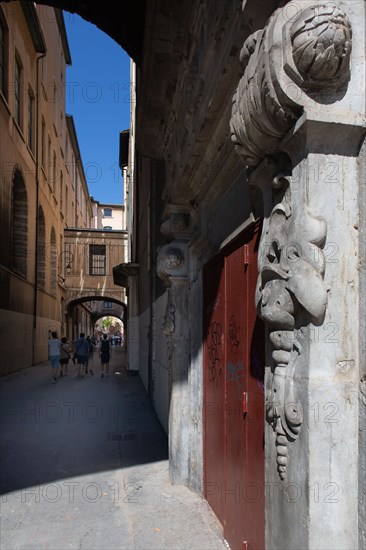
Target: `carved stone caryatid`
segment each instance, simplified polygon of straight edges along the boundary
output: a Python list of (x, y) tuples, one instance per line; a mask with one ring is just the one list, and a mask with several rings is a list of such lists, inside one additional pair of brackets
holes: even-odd
[(271, 392), (266, 397), (267, 420), (272, 425), (276, 435), (277, 463), (281, 479), (286, 479), (288, 442), (297, 439), (303, 419), (302, 407), (296, 394), (295, 381), (296, 360), (301, 351), (304, 338), (301, 325), (298, 320), (306, 315), (309, 321), (319, 324), (324, 316), (327, 300), (327, 289), (323, 279), (325, 262), (322, 250), (326, 236), (326, 223), (324, 219), (311, 213), (306, 205), (302, 208), (293, 208), (291, 198), (291, 178), (280, 176), (273, 179), (275, 204), (269, 218), (265, 223), (258, 255), (258, 264), (259, 274), (256, 292), (256, 302), (258, 313), (268, 327), (274, 365), (271, 375)]
[[(236, 151), (242, 156), (247, 167), (255, 168), (267, 157), (276, 159), (281, 152), (281, 145), (286, 135), (294, 126), (304, 111), (318, 113), (320, 104), (335, 102), (345, 93), (350, 73), (350, 60), (352, 41), (351, 25), (345, 13), (335, 5), (312, 4), (305, 0), (301, 3), (291, 2), (275, 12), (265, 27), (248, 38), (239, 56), (245, 70), (234, 95), (230, 130)], [(277, 464), (281, 479), (286, 479), (288, 458), (288, 443), (298, 437), (303, 419), (302, 405), (296, 395), (296, 367), (306, 341), (306, 327), (311, 322), (319, 324), (323, 322), (327, 301), (327, 290), (323, 279), (325, 263), (322, 251), (326, 237), (326, 220), (312, 212), (306, 204), (305, 181), (297, 183), (296, 199), (291, 188), (291, 166), (284, 177), (280, 172), (260, 186), (262, 190), (272, 184), (273, 202), (266, 209), (258, 258), (259, 275), (256, 295), (257, 311), (268, 327), (273, 363), (270, 373), (266, 374), (268, 391), (266, 396), (267, 419), (276, 433)], [(289, 21), (287, 14), (291, 5), (297, 14)]]

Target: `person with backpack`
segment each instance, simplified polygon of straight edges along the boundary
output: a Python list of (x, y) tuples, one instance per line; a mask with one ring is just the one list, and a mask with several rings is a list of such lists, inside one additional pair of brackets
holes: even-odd
[(101, 376), (103, 379), (104, 375), (104, 366), (106, 370), (105, 376), (109, 376), (109, 364), (110, 360), (111, 348), (110, 340), (107, 339), (107, 334), (104, 334), (102, 339), (99, 345), (99, 353), (101, 360)]

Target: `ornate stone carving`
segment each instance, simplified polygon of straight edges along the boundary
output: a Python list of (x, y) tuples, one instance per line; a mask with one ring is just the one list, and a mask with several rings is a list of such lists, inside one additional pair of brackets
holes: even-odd
[(169, 285), (169, 277), (180, 277), (185, 276), (185, 257), (182, 245), (175, 244), (177, 245), (168, 245), (161, 247), (158, 252), (157, 263), (157, 272), (159, 277)]
[[(173, 211), (169, 213), (169, 217), (162, 223), (161, 228), (161, 233), (169, 238), (186, 238), (191, 235), (193, 230), (192, 223), (192, 219), (189, 213)], [(173, 205), (169, 205), (168, 210), (179, 208)]]
[(166, 266), (169, 270), (173, 270), (177, 269), (181, 267), (184, 261), (184, 256), (181, 250), (177, 248), (170, 247), (166, 250), (164, 260)]
[(293, 60), (304, 81), (309, 85), (320, 87), (332, 85), (340, 86), (348, 76), (352, 39), (352, 32), (350, 23), (346, 15), (337, 6), (328, 4), (311, 7), (302, 11), (291, 26), (290, 32)]
[[(289, 2), (274, 13), (263, 30), (258, 31), (248, 38), (239, 56), (245, 70), (234, 95), (230, 125), (231, 138), (247, 167), (256, 167), (265, 159), (279, 159), (284, 139), (304, 112), (314, 118), (321, 109), (321, 105), (339, 102), (346, 92), (350, 76), (350, 62), (352, 46), (352, 29), (347, 15), (335, 4), (313, 4), (307, 0)], [(306, 194), (291, 189), (290, 167), (286, 165), (286, 171), (272, 180), (273, 201), (266, 192), (265, 217), (258, 256), (259, 274), (256, 295), (258, 313), (268, 327), (273, 362), (270, 373), (266, 375), (267, 401), (266, 405), (267, 419), (276, 433), (277, 465), (281, 479), (287, 479), (288, 443), (298, 438), (303, 420), (302, 406), (296, 394), (297, 369), (304, 366), (305, 350), (308, 346), (307, 327), (311, 322), (318, 325), (323, 322), (327, 301), (327, 289), (324, 283), (325, 260), (322, 252), (327, 232), (325, 219), (311, 212), (305, 201)], [(257, 183), (263, 189), (271, 180)], [(294, 18), (288, 19), (287, 13), (295, 12)]]
[(244, 67), (244, 72), (234, 96), (230, 126), (231, 137), (237, 151), (243, 158), (247, 166), (257, 166), (266, 156), (276, 154), (281, 141), (302, 114), (304, 106), (310, 101), (329, 103), (337, 101), (349, 77), (352, 36), (351, 26), (347, 17), (338, 7), (323, 5), (306, 6), (307, 2), (303, 4), (305, 8), (298, 13), (300, 3), (290, 2), (287, 6), (293, 5), (298, 14), (295, 18), (288, 20), (283, 9), (277, 10), (269, 20), (264, 30), (258, 31), (247, 39), (240, 54), (240, 59)]
[(271, 375), (271, 392), (266, 397), (266, 405), (267, 419), (276, 433), (277, 463), (281, 479), (286, 479), (287, 457), (288, 442), (293, 441), (298, 437), (303, 419), (302, 407), (296, 395), (295, 380), (297, 358), (302, 350), (304, 339), (303, 328), (299, 319), (307, 315), (309, 322), (320, 323), (324, 314), (327, 301), (327, 290), (323, 280), (325, 260), (321, 249), (324, 245), (326, 236), (326, 223), (323, 217), (314, 215), (306, 205), (301, 208), (292, 206), (290, 178), (280, 175), (273, 180), (275, 204), (270, 216), (264, 225), (258, 256), (258, 264), (259, 274), (256, 292), (256, 302), (259, 316), (263, 319), (268, 327), (274, 365)]
[(163, 332), (165, 336), (169, 336), (175, 332), (175, 306), (172, 301), (170, 289), (168, 291), (168, 299), (163, 324)]
[(168, 353), (171, 360), (172, 348), (171, 337), (176, 334), (179, 327), (179, 319), (186, 314), (186, 305), (182, 302), (186, 299), (186, 295), (185, 291), (183, 300), (181, 288), (185, 288), (187, 273), (186, 256), (187, 242), (188, 238), (192, 233), (192, 220), (189, 212), (181, 211), (182, 207), (174, 205), (167, 205), (165, 215), (166, 219), (161, 226), (161, 233), (171, 239), (176, 239), (158, 249), (157, 264), (157, 274), (164, 282), (167, 287), (167, 304), (162, 327), (164, 335), (167, 337)]

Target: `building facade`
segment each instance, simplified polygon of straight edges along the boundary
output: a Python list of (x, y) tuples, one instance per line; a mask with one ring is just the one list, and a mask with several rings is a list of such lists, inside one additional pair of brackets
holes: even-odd
[[(3, 374), (47, 359), (47, 340), (50, 329), (63, 332), (65, 294), (64, 277), (63, 231), (65, 226), (75, 223), (74, 216), (79, 215), (81, 224), (86, 225), (91, 217), (91, 205), (86, 187), (78, 193), (76, 185), (78, 169), (65, 114), (65, 89), (66, 67), (71, 61), (62, 13), (58, 10), (37, 7), (32, 3), (19, 2), (0, 6), (2, 50), (2, 86), (0, 95), (1, 113), (1, 220), (2, 225), (1, 276), (1, 310), (2, 344), (4, 355)], [(81, 204), (83, 212), (75, 213)], [(14, 358), (14, 349), (19, 350)]]
[(102, 203), (96, 200), (92, 200), (93, 216), (93, 226), (95, 229), (114, 230), (126, 230), (125, 209), (124, 205)]
[(121, 284), (125, 274), (138, 302), (135, 336), (140, 374), (169, 438), (170, 473), (173, 483), (185, 483), (205, 496), (223, 525), (224, 534), (232, 548), (357, 548), (365, 545), (365, 191), (365, 2), (347, 0), (338, 2), (206, 2), (174, 3), (169, 14), (147, 4), (143, 57), (137, 71), (135, 126), (134, 188), (127, 191), (134, 202), (131, 242), (135, 243), (130, 269), (120, 266)]
[(308, 1), (258, 0), (190, 0), (186, 2), (126, 2), (124, 22), (117, 16), (116, 5), (48, 0), (44, 2), (74, 10), (110, 34), (131, 54), (136, 63), (136, 106), (131, 142), (129, 197), (129, 262), (115, 265), (115, 281), (128, 288), (134, 344), (133, 360), (169, 438), (170, 475), (173, 483), (183, 483), (205, 496), (223, 525), (224, 535), (232, 548), (364, 548), (366, 543), (365, 492), (366, 391), (365, 386), (365, 270), (365, 4), (363, 0)]
[(81, 330), (92, 335), (95, 315), (91, 303), (95, 296), (103, 301), (111, 290), (111, 298), (118, 301), (118, 314), (125, 308), (125, 291), (112, 283), (112, 266), (124, 259), (123, 206), (114, 206), (114, 222), (122, 227), (113, 236), (100, 230), (96, 238), (102, 249), (107, 250), (109, 275), (104, 272), (102, 293), (100, 280), (94, 286), (88, 283), (91, 299), (85, 300), (84, 278), (89, 276), (89, 265), (83, 272), (83, 281), (77, 280), (79, 286), (74, 286), (76, 269), (85, 269), (79, 263), (80, 254), (90, 237), (80, 237), (76, 229), (92, 231), (94, 216), (93, 207), (84, 171), (73, 117), (65, 113), (66, 69), (71, 60), (62, 12), (58, 9), (37, 5), (31, 2), (15, 2), (0, 5), (1, 75), (0, 106), (0, 143), (1, 188), (0, 201), (2, 238), (0, 248), (0, 329), (3, 357), (1, 375), (47, 360), (49, 335), (52, 330), (73, 339)]

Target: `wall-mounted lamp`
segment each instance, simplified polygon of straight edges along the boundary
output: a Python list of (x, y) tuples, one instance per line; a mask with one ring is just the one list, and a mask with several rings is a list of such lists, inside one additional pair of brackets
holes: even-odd
[(71, 275), (72, 271), (72, 263), (74, 258), (72, 253), (68, 251), (63, 251), (59, 256), (59, 274), (58, 276), (60, 284), (64, 284), (67, 276)]

